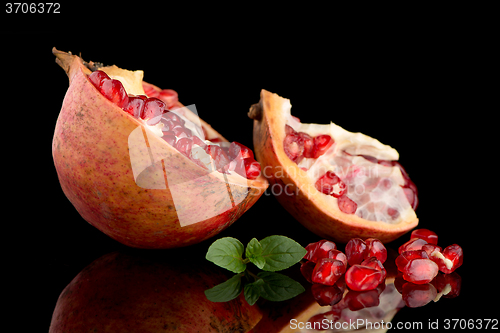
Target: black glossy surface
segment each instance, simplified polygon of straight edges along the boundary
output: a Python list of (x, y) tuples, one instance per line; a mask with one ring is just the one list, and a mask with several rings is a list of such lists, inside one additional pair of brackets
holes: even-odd
[[(420, 206), (417, 210), (420, 226), (437, 231), (442, 247), (455, 243), (462, 246), (465, 254), (464, 265), (457, 271), (462, 277), (462, 294), (454, 299), (445, 299), (418, 309), (403, 308), (392, 322), (424, 322), (456, 318), (475, 319), (498, 317), (488, 296), (497, 293), (497, 280), (488, 263), (499, 260), (494, 255), (484, 259), (482, 250), (493, 247), (496, 218), (486, 218), (494, 208), (488, 205), (479, 187), (490, 184), (495, 190), (497, 170), (484, 158), (481, 150), (491, 144), (477, 127), (484, 118), (474, 91), (474, 74), (464, 55), (457, 53), (458, 40), (442, 43), (396, 39), (402, 44), (396, 48), (391, 38), (383, 40), (361, 34), (359, 41), (326, 48), (318, 43), (331, 44), (335, 38), (283, 38), (279, 35), (268, 35), (269, 41), (262, 41), (262, 30), (230, 38), (226, 28), (213, 32), (186, 33), (178, 25), (172, 25), (165, 38), (136, 47), (149, 37), (108, 37), (114, 41), (107, 44), (95, 40), (95, 35), (55, 33), (49, 28), (5, 36), (3, 44), (16, 53), (3, 53), (4, 79), (11, 83), (3, 98), (15, 98), (16, 107), (9, 110), (4, 122), (9, 131), (21, 124), (29, 124), (24, 131), (18, 130), (6, 142), (10, 171), (3, 178), (20, 182), (13, 186), (5, 186), (9, 200), (3, 214), (15, 209), (15, 218), (6, 218), (4, 255), (7, 259), (9, 284), (3, 287), (15, 292), (8, 301), (24, 327), (43, 332), (48, 330), (52, 312), (60, 292), (87, 265), (104, 254), (125, 248), (85, 222), (62, 193), (51, 157), (51, 143), (54, 126), (68, 83), (65, 73), (54, 61), (50, 48), (81, 53), (84, 58), (131, 69), (145, 69), (145, 79), (162, 87), (176, 89), (183, 104), (195, 104), (201, 117), (229, 138), (252, 147), (252, 121), (245, 116), (250, 105), (259, 101), (259, 89), (264, 88), (291, 99), (292, 113), (305, 122), (326, 123), (331, 120), (348, 130), (364, 132), (397, 149), (402, 163), (419, 189)], [(273, 234), (287, 235), (304, 245), (319, 240), (291, 217), (272, 196), (264, 195), (240, 220), (219, 235), (237, 237), (245, 244), (253, 237), (261, 238)], [(211, 240), (182, 251), (187, 259), (191, 252), (204, 253)], [(473, 149), (467, 149), (472, 133), (482, 134)], [(407, 239), (407, 235), (387, 246), (395, 249)], [(36, 320), (27, 320), (36, 314)]]

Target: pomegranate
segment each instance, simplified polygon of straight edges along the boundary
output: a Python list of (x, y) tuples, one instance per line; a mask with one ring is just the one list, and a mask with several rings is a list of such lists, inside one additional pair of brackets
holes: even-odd
[(113, 252), (100, 257), (85, 268), (69, 283), (59, 296), (53, 313), (49, 333), (78, 332), (108, 332), (112, 333), (163, 332), (248, 332), (262, 319), (262, 311), (255, 305), (250, 307), (242, 295), (228, 302), (211, 302), (206, 297), (204, 291), (227, 280), (225, 271), (211, 264), (203, 258), (192, 258), (188, 262), (178, 253), (163, 254), (157, 257), (146, 254)]
[(115, 66), (104, 67), (92, 62), (86, 63), (79, 57), (53, 49), (56, 61), (68, 74), (70, 83), (56, 124), (52, 147), (54, 162), (63, 192), (85, 220), (109, 236), (126, 245), (139, 248), (170, 248), (190, 245), (211, 237), (228, 227), (256, 202), (268, 186), (268, 182), (260, 173), (260, 166), (252, 157), (247, 147), (231, 148), (231, 144), (187, 107), (182, 107), (174, 90), (164, 90), (142, 81), (142, 71), (126, 71)]
[(300, 222), (310, 230), (321, 237), (344, 243), (353, 238), (376, 238), (385, 243), (393, 240), (412, 229), (419, 223), (415, 211), (418, 204), (417, 189), (405, 170), (398, 161), (399, 155), (396, 150), (372, 138), (360, 133), (352, 133), (332, 123), (327, 125), (309, 124), (301, 123), (299, 119), (291, 115), (291, 101), (262, 89), (260, 102), (251, 107), (249, 117), (254, 119), (254, 145), (256, 158), (262, 165), (263, 174), (268, 178), (272, 189), (276, 186), (285, 188), (273, 190), (279, 202)]

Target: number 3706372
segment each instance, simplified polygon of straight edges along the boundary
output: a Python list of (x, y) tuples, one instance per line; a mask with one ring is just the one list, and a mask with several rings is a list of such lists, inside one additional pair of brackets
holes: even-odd
[(29, 13), (33, 14), (37, 13), (42, 14), (56, 14), (60, 13), (60, 3), (6, 3), (6, 13), (11, 14), (18, 14), (22, 13), (25, 14)]

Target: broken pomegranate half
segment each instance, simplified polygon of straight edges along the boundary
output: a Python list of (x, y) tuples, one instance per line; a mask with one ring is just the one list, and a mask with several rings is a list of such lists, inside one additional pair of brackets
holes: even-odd
[(56, 125), (53, 141), (53, 159), (63, 191), (84, 219), (112, 238), (126, 245), (139, 248), (170, 248), (190, 245), (212, 237), (230, 225), (255, 203), (268, 186), (266, 179), (260, 175), (260, 164), (256, 162), (250, 149), (236, 142), (230, 143), (194, 112), (181, 104), (175, 91), (160, 88), (142, 81), (143, 72), (123, 70), (115, 66), (105, 67), (97, 63), (83, 61), (80, 57), (54, 49), (57, 63), (67, 72), (70, 82)]
[[(249, 117), (254, 119), (254, 147), (257, 160), (261, 163), (264, 174), (270, 182), (272, 191), (281, 203), (296, 219), (313, 232), (322, 237), (345, 243), (352, 238), (376, 238), (385, 243), (393, 240), (412, 229), (419, 223), (415, 211), (418, 204), (417, 188), (399, 162), (399, 155), (396, 150), (364, 134), (350, 132), (333, 123), (325, 125), (301, 123), (299, 119), (291, 115), (291, 105), (289, 100), (262, 89), (260, 102), (251, 107)], [(273, 189), (277, 186), (282, 189)]]

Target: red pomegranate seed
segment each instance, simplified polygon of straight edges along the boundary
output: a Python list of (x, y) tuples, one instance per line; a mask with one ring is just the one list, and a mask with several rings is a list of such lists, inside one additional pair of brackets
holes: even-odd
[(144, 102), (144, 106), (143, 111), (140, 117), (145, 120), (148, 125), (155, 125), (160, 122), (162, 116), (165, 109), (165, 103), (159, 99), (152, 97), (154, 98), (149, 98)]
[(315, 186), (317, 190), (325, 194), (334, 196), (334, 197), (338, 198), (344, 195), (347, 191), (347, 187), (343, 181), (332, 171), (328, 171), (316, 181)]
[(435, 262), (438, 266), (440, 271), (446, 274), (452, 273), (463, 264), (463, 251), (461, 247), (456, 244), (452, 244), (444, 249), (442, 252), (442, 257), (433, 253), (429, 258)]
[(222, 148), (216, 145), (207, 145), (205, 149), (206, 153), (210, 155), (214, 161), (214, 163), (216, 170), (223, 173), (227, 173), (227, 172), (229, 165), (230, 160)]
[(346, 268), (344, 264), (339, 260), (327, 258), (323, 258), (318, 261), (313, 271), (311, 280), (315, 283), (319, 283), (330, 286), (334, 285), (337, 281), (345, 272)]
[(173, 112), (169, 112), (167, 109), (164, 115), (164, 118), (169, 119), (175, 124), (179, 124), (182, 126), (184, 126), (185, 122), (182, 118), (175, 113)]
[(178, 138), (188, 137), (190, 138), (192, 137), (192, 133), (191, 130), (188, 129), (182, 126), (182, 125), (177, 124), (170, 130), (173, 131)]
[(442, 248), (439, 246), (431, 244), (426, 244), (422, 246), (422, 250), (424, 250), (427, 254), (429, 258), (430, 258), (433, 253), (437, 251), (437, 252), (441, 253), (442, 252)]
[(362, 239), (358, 238), (352, 238), (347, 242), (345, 249), (345, 253), (347, 257), (348, 262), (351, 266), (356, 264), (360, 264), (365, 258), (368, 252), (368, 248), (366, 244)]
[(328, 258), (328, 253), (330, 250), (334, 250), (337, 248), (335, 243), (327, 240), (320, 240), (320, 241), (313, 243), (311, 243), (304, 248), (307, 250), (306, 256), (305, 254), (304, 259), (315, 262), (316, 263), (319, 259), (324, 258)]
[(303, 143), (304, 148), (303, 155), (304, 157), (309, 158), (310, 158), (314, 157), (313, 151), (314, 147), (314, 139), (309, 135), (303, 132), (299, 132), (298, 134)]
[(383, 274), (381, 271), (371, 267), (359, 265), (352, 265), (347, 271), (345, 275), (345, 281), (349, 289), (357, 291), (374, 290), (383, 280), (382, 278)]
[(158, 97), (160, 93), (161, 89), (155, 86), (145, 82), (142, 82), (142, 86), (145, 93), (148, 97)]
[(188, 157), (190, 156), (192, 147), (192, 140), (189, 138), (182, 138), (176, 141), (175, 148), (184, 155)]
[(203, 149), (205, 150), (206, 146), (207, 146), (205, 142), (201, 140), (198, 136), (194, 135), (191, 137), (193, 141), (193, 144), (195, 144), (199, 146)]
[(375, 257), (383, 264), (386, 261), (387, 257), (387, 250), (381, 241), (375, 238), (368, 238), (365, 242), (367, 246), (367, 253), (364, 258)]
[(174, 106), (178, 101), (178, 95), (176, 91), (171, 89), (164, 89), (159, 92), (159, 93), (157, 97), (159, 98), (166, 103), (167, 108), (170, 108)]
[(417, 284), (423, 284), (428, 283), (433, 280), (436, 276), (439, 270), (438, 265), (433, 261), (429, 259), (411, 259), (403, 269), (403, 278), (407, 281)]
[(404, 192), (409, 202), (413, 209), (415, 211), (418, 206), (418, 202), (419, 204), (418, 197), (418, 192), (416, 186), (411, 180), (407, 179), (406, 178), (406, 183), (403, 187)]
[(338, 198), (338, 203), (339, 209), (343, 212), (347, 214), (353, 214), (355, 213), (357, 209), (357, 205), (354, 201), (349, 198), (344, 193), (344, 195)]
[(240, 175), (248, 179), (253, 180), (257, 178), (260, 174), (261, 170), (261, 166), (260, 165), (254, 158), (250, 157), (248, 158), (241, 159), (237, 158), (236, 161), (236, 165), (234, 171)]
[(286, 136), (283, 143), (284, 147), (284, 151), (287, 156), (294, 162), (298, 164), (302, 159), (303, 157), (304, 146), (302, 141), (297, 133), (291, 133), (287, 135)]
[(374, 268), (382, 272), (382, 280), (385, 280), (387, 273), (386, 269), (384, 268), (383, 264), (380, 260), (375, 257), (372, 256), (362, 261), (360, 265)]
[(237, 142), (232, 142), (229, 147), (228, 154), (231, 159), (234, 159), (238, 157), (243, 158), (254, 158), (254, 155), (252, 151), (247, 147)]
[(313, 158), (317, 158), (324, 154), (329, 148), (333, 145), (334, 141), (329, 135), (319, 135), (314, 138), (314, 146), (313, 150), (312, 155)]
[(110, 80), (110, 78), (105, 72), (98, 70), (90, 74), (88, 78), (89, 78), (90, 82), (99, 90), (101, 89), (102, 84), (104, 80)]
[(315, 263), (311, 261), (306, 261), (301, 264), (300, 269), (301, 272), (308, 282), (312, 283), (311, 276), (312, 278), (312, 273), (316, 264), (317, 263)]
[(436, 233), (428, 229), (416, 229), (412, 231), (410, 238), (419, 238), (425, 240), (428, 244), (437, 245), (438, 241), (438, 237)]
[(164, 131), (163, 134), (162, 139), (164, 140), (172, 146), (175, 147), (176, 138), (174, 133), (170, 131)]
[(119, 80), (112, 79), (108, 80), (102, 80), (101, 92), (106, 98), (121, 108), (128, 103), (128, 96), (122, 84)]
[(144, 100), (142, 97), (138, 96), (133, 96), (129, 98), (128, 104), (123, 107), (123, 110), (131, 115), (137, 119), (140, 117), (143, 111), (144, 105)]
[(409, 251), (404, 251), (396, 258), (395, 262), (397, 267), (399, 271), (403, 271), (404, 267), (407, 265), (410, 260), (417, 259), (429, 259), (429, 257), (426, 251), (422, 250), (411, 250)]
[(411, 239), (399, 247), (398, 251), (399, 253), (400, 254), (405, 251), (417, 250), (421, 250), (423, 245), (427, 244), (427, 241), (424, 240), (419, 238), (415, 238)]

